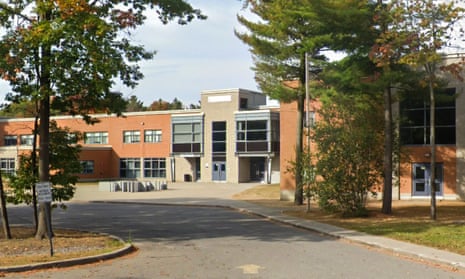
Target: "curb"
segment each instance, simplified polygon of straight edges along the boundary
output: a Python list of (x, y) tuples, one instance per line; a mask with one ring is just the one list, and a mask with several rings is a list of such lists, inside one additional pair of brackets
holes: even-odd
[[(77, 258), (73, 258), (65, 260), (60, 260), (48, 262), (33, 264), (22, 265), (14, 266), (0, 267), (0, 273), (7, 273), (24, 272), (34, 270), (46, 269), (55, 268), (61, 268), (87, 264), (103, 261), (116, 258), (122, 256), (126, 255), (133, 252), (137, 250), (137, 248), (131, 244), (126, 243), (124, 247), (117, 250), (97, 255)], [(123, 243), (125, 242), (121, 238), (111, 235), (106, 235)]]
[[(341, 239), (393, 253), (395, 255), (404, 256), (411, 259), (424, 261), (449, 267), (455, 269), (465, 270), (465, 256), (445, 251), (430, 247), (423, 246), (407, 242), (390, 239), (379, 241), (382, 237), (375, 236), (364, 233), (310, 220), (304, 220), (290, 216), (286, 217), (279, 209), (280, 216), (273, 216), (269, 214), (248, 208), (238, 206), (228, 205), (190, 204), (156, 203), (151, 203), (134, 201), (91, 201), (98, 203), (118, 203), (163, 206), (205, 207), (206, 208), (219, 208), (236, 211), (241, 213), (248, 214), (274, 222), (317, 233), (336, 239)], [(464, 258), (458, 260), (456, 257)]]

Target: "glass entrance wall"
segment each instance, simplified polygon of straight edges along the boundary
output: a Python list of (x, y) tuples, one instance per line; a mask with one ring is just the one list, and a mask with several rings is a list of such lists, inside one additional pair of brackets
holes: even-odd
[(203, 153), (203, 132), (203, 124), (204, 126), (203, 118), (203, 114), (198, 116), (173, 116), (172, 121), (172, 154), (198, 155)]
[(226, 168), (227, 136), (226, 138), (227, 130), (227, 125), (226, 121), (216, 121), (212, 123), (212, 180), (217, 181), (226, 181)]

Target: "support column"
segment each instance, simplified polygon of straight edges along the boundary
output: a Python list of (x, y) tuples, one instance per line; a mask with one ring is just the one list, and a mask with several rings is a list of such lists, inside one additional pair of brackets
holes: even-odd
[(267, 156), (267, 169), (266, 182), (267, 184), (271, 184), (272, 165), (272, 158), (269, 156)]
[(171, 182), (175, 182), (176, 181), (175, 176), (176, 175), (175, 168), (175, 158), (173, 157), (170, 158), (170, 162), (171, 178)]

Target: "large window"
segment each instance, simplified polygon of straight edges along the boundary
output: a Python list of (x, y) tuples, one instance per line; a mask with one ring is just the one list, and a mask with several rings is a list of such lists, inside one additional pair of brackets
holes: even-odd
[(17, 136), (13, 135), (6, 135), (4, 138), (4, 145), (7, 146), (16, 146), (17, 144)]
[(166, 159), (164, 158), (145, 158), (144, 161), (144, 177), (151, 178), (166, 178)]
[(32, 134), (30, 135), (21, 135), (20, 138), (20, 144), (23, 145), (33, 145), (34, 136)]
[(120, 160), (120, 177), (123, 178), (136, 178), (140, 177), (141, 173), (141, 160), (138, 158), (123, 158), (121, 159)]
[(144, 142), (149, 143), (161, 142), (162, 138), (162, 131), (160, 130), (145, 130), (144, 133)]
[[(428, 94), (413, 93), (409, 93), (401, 103), (401, 119), (400, 130), (401, 142), (404, 144), (411, 144), (424, 145), (430, 143), (430, 110)], [(435, 99), (435, 131), (437, 144), (455, 144), (456, 138), (455, 115), (456, 110), (455, 105), (455, 88), (450, 88), (445, 90), (438, 90)]]
[(84, 134), (84, 143), (87, 144), (108, 144), (108, 132), (88, 132)]
[(131, 131), (124, 131), (123, 134), (123, 142), (126, 143), (139, 143), (140, 141), (140, 131), (138, 130), (133, 130)]
[(4, 174), (14, 174), (15, 172), (15, 159), (13, 158), (0, 158), (0, 171)]
[(224, 121), (218, 121), (216, 122), (212, 122), (212, 161), (226, 161), (226, 145), (227, 141), (226, 136), (226, 122)]
[(257, 151), (268, 151), (268, 140), (267, 120), (256, 120), (250, 121), (236, 121), (236, 148), (238, 152)]
[(198, 122), (194, 123), (173, 123), (173, 153), (195, 153), (202, 152), (202, 124)]
[(81, 174), (93, 174), (94, 172), (94, 161), (90, 160), (83, 160), (85, 161), (80, 161), (81, 167)]

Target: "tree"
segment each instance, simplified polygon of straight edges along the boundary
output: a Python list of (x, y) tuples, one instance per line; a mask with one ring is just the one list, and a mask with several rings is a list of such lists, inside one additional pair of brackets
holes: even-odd
[(439, 71), (448, 72), (459, 78), (462, 69), (461, 62), (443, 65), (443, 56), (444, 48), (450, 46), (454, 39), (463, 38), (463, 30), (455, 28), (458, 21), (463, 18), (464, 9), (457, 6), (458, 1), (447, 2), (430, 0), (414, 0), (406, 2), (401, 0), (394, 0), (384, 7), (388, 14), (386, 23), (391, 28), (386, 28), (378, 40), (381, 44), (376, 55), (390, 57), (385, 53), (397, 53), (399, 62), (410, 66), (416, 70), (422, 70), (425, 74), (424, 83), (429, 90), (430, 124), (431, 172), (430, 176), (431, 186), (431, 204), (430, 213), (431, 219), (436, 220), (436, 168), (435, 107), (435, 91), (439, 82), (438, 75)]
[(331, 92), (322, 99), (323, 107), (320, 111), (322, 120), (315, 125), (313, 138), (320, 149), (324, 151), (317, 154), (316, 173), (323, 178), (318, 181), (317, 193), (318, 193), (320, 207), (326, 210), (338, 210), (345, 216), (366, 216), (366, 202), (371, 189), (380, 181), (383, 163), (382, 152), (383, 147), (382, 143), (383, 139), (382, 121), (381, 98), (374, 98), (368, 94), (359, 93), (355, 95), (344, 93)]
[[(238, 16), (239, 22), (247, 28), (247, 32), (236, 32), (237, 37), (250, 46), (254, 61), (255, 78), (262, 91), (281, 102), (291, 102), (296, 101), (298, 109), (295, 151), (295, 161), (300, 163), (303, 150), (303, 116), (305, 97), (306, 56), (310, 57), (310, 61), (318, 65), (326, 60), (326, 50), (354, 50), (366, 45), (366, 39), (372, 37), (371, 26), (373, 5), (364, 1), (328, 1), (324, 0), (272, 1), (249, 0), (245, 2), (250, 6), (250, 11), (259, 17), (259, 21), (251, 21), (242, 16)], [(295, 172), (295, 204), (303, 204), (302, 175), (301, 167), (297, 164)], [(288, 87), (289, 81), (297, 81), (298, 86)]]
[(4, 235), (6, 239), (11, 239), (11, 233), (10, 229), (8, 216), (6, 204), (6, 195), (4, 190), (3, 179), (1, 173), (0, 176), (0, 196), (1, 216), (2, 226)]
[(137, 96), (133, 95), (128, 99), (127, 104), (126, 112), (130, 112), (145, 111), (146, 109), (144, 106), (142, 101), (138, 100)]
[(170, 110), (183, 109), (184, 106), (182, 102), (176, 98), (175, 97), (171, 103), (160, 98), (158, 101), (154, 101), (149, 107), (148, 110), (155, 111)]
[[(147, 9), (153, 9), (164, 24), (177, 18), (178, 23), (185, 24), (196, 18), (205, 18), (200, 11), (195, 9), (184, 0), (160, 1), (153, 2), (144, 0), (114, 1), (65, 1), (35, 0), (16, 1), (12, 0), (0, 3), (0, 25), (4, 30), (0, 45), (0, 74), (13, 88), (8, 97), (27, 96), (39, 103), (40, 127), (39, 181), (49, 182), (50, 148), (49, 120), (51, 105), (71, 115), (81, 115), (87, 122), (92, 122), (89, 112), (104, 110), (108, 112), (121, 113), (122, 106), (114, 107), (122, 98), (109, 91), (115, 79), (120, 79), (125, 86), (134, 87), (143, 76), (138, 65), (140, 61), (153, 58), (154, 52), (146, 51), (143, 46), (131, 44), (130, 37), (131, 31), (145, 22)], [(46, 230), (44, 214), (48, 203), (40, 206), (39, 219), (39, 226), (36, 237), (43, 238)]]
[[(71, 132), (67, 127), (62, 128), (57, 126), (56, 122), (51, 121), (50, 133), (51, 137), (50, 142), (50, 181), (52, 184), (52, 193), (53, 201), (60, 203), (60, 202), (69, 200), (73, 197), (74, 191), (74, 186), (77, 182), (81, 167), (79, 159), (79, 155), (81, 147), (75, 143), (82, 137), (80, 133), (76, 131)], [(29, 204), (33, 203), (35, 208), (36, 202), (34, 194), (34, 185), (39, 181), (37, 169), (38, 167), (35, 157), (36, 149), (33, 149), (30, 153), (26, 153), (19, 156), (19, 166), (15, 174), (9, 176), (9, 185), (12, 190), (11, 194), (8, 198), (9, 202), (16, 204), (24, 203)], [(37, 230), (37, 223), (38, 217), (36, 216), (37, 212), (34, 210), (34, 222)]]

